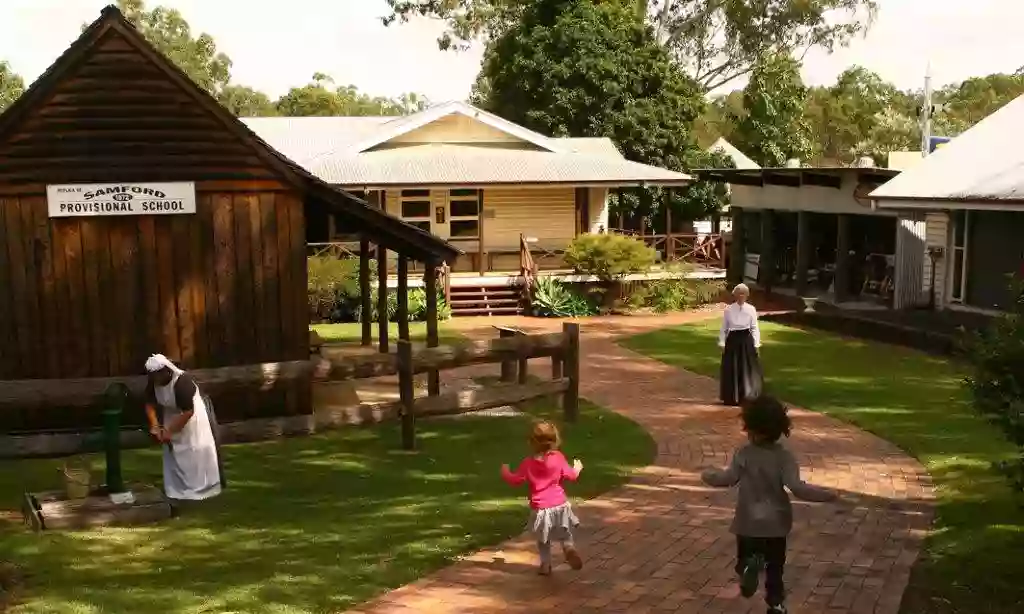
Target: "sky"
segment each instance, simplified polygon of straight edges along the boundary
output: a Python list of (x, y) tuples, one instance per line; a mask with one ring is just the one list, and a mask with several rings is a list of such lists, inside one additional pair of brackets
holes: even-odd
[[(232, 81), (262, 90), (273, 97), (308, 82), (316, 71), (328, 74), (339, 84), (352, 84), (369, 94), (395, 96), (404, 92), (419, 92), (436, 102), (465, 99), (478, 71), (482, 50), (478, 47), (461, 53), (437, 51), (435, 41), (443, 26), (427, 19), (384, 28), (379, 18), (387, 13), (385, 0), (292, 0), (269, 2), (252, 0), (150, 0), (149, 5), (161, 4), (181, 10), (195, 32), (204, 31), (214, 36), (219, 49), (233, 58)], [(1024, 2), (1017, 0), (879, 0), (880, 12), (867, 36), (832, 54), (814, 50), (805, 58), (804, 79), (811, 85), (828, 84), (847, 67), (859, 63), (902, 88), (921, 88), (928, 63), (936, 85), (997, 72), (1012, 72), (1024, 64)], [(6, 60), (28, 81), (36, 79), (78, 35), (82, 24), (92, 21), (110, 0), (0, 0), (0, 60)]]

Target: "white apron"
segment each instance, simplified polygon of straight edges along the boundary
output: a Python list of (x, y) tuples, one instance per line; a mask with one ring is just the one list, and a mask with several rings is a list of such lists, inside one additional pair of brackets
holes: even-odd
[[(163, 465), (164, 488), (167, 496), (172, 499), (185, 500), (201, 500), (217, 496), (221, 491), (221, 480), (216, 442), (204, 399), (197, 387), (193, 399), (193, 415), (181, 430), (172, 436), (170, 444), (164, 446)], [(182, 413), (177, 406), (173, 387), (184, 371), (176, 370), (168, 385), (154, 387), (155, 397), (162, 411), (164, 425)]]

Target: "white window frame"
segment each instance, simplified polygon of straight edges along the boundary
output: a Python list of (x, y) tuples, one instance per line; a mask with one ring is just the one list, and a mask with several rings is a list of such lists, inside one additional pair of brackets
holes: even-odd
[[(480, 219), (482, 214), (483, 204), (483, 190), (476, 188), (454, 188), (447, 191), (447, 208), (449, 228), (453, 222), (466, 221), (476, 221), (477, 233), (473, 236), (457, 236), (449, 232), (450, 238), (456, 240), (462, 240), (469, 241), (480, 240), (481, 228)], [(453, 192), (461, 189), (464, 190), (474, 190), (477, 206), (476, 215), (470, 216), (457, 216), (453, 214), (451, 205), (453, 201), (468, 201), (470, 197), (464, 195), (454, 196)]]
[[(957, 225), (959, 220), (957, 215), (958, 211), (952, 211), (949, 216), (950, 222), (950, 233), (949, 242), (950, 248), (948, 294), (950, 304), (965, 305), (966, 301), (969, 263), (970, 224), (970, 210), (960, 210), (963, 214), (963, 246), (957, 246), (956, 241), (958, 230)], [(961, 267), (960, 274), (960, 296), (955, 295), (956, 283), (956, 255), (960, 254)]]
[[(430, 190), (410, 189), (400, 190), (399, 195), (399, 207), (398, 212), (401, 219), (406, 222), (414, 224), (428, 223), (427, 231), (433, 233), (433, 204)], [(422, 202), (426, 201), (428, 205), (426, 216), (404, 216), (404, 204), (407, 202)], [(418, 195), (407, 195), (404, 193), (413, 191), (427, 191), (426, 196)]]

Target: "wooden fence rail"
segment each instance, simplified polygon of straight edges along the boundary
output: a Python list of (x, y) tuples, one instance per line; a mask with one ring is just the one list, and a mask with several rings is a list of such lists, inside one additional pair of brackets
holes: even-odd
[[(408, 341), (399, 341), (397, 358), (400, 398), (399, 413), (402, 423), (402, 447), (407, 450), (416, 449), (416, 418), (422, 416), (460, 414), (513, 404), (540, 397), (561, 395), (564, 414), (567, 420), (574, 421), (578, 416), (579, 384), (579, 324), (565, 323), (562, 333), (532, 335), (513, 329), (499, 328), (499, 339), (452, 346), (414, 350)], [(415, 399), (414, 375), (418, 373), (486, 363), (502, 363), (502, 383), (482, 390), (458, 392)], [(527, 373), (528, 359), (550, 356), (552, 362), (554, 379), (543, 382), (530, 382)], [(510, 365), (517, 365), (518, 373), (513, 384)]]
[[(397, 354), (370, 354), (340, 358), (328, 358), (193, 370), (189, 372), (206, 394), (222, 390), (243, 387), (250, 389), (271, 390), (280, 384), (297, 380), (340, 381), (399, 375), (400, 399), (399, 413), (403, 416), (403, 445), (414, 446), (415, 432), (406, 432), (416, 415), (439, 415), (480, 410), (524, 401), (536, 397), (562, 394), (566, 418), (573, 421), (577, 414), (579, 377), (579, 329), (577, 324), (566, 324), (562, 333), (528, 335), (519, 330), (496, 339), (414, 350), (409, 342), (399, 342)], [(126, 384), (135, 403), (141, 400), (146, 384), (145, 375), (107, 378), (0, 381), (0, 416), (6, 411), (97, 407), (108, 387), (115, 383)], [(433, 373), (465, 366), (502, 362), (503, 381), (514, 371), (511, 380), (489, 389), (459, 393), (440, 394), (435, 388), (427, 398), (414, 399), (413, 376), (423, 373)], [(532, 383), (527, 380), (527, 360), (550, 356), (553, 366), (552, 381)]]

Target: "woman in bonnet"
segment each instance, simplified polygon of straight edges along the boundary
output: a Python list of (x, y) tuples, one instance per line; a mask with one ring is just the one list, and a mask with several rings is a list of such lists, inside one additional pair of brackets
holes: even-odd
[(725, 405), (738, 406), (746, 400), (758, 397), (763, 391), (763, 372), (758, 353), (761, 343), (757, 312), (753, 305), (748, 302), (750, 292), (748, 287), (741, 283), (734, 288), (732, 293), (735, 301), (726, 308), (724, 313), (718, 341), (722, 354), (720, 373), (720, 398)]
[[(148, 376), (145, 405), (151, 433), (157, 440), (165, 444), (163, 458), (164, 491), (171, 500), (202, 500), (218, 495), (224, 485), (221, 468), (216, 419), (209, 398), (201, 394), (193, 378), (161, 354), (155, 354), (146, 361), (145, 366)], [(160, 420), (157, 414), (158, 406), (161, 411)]]

